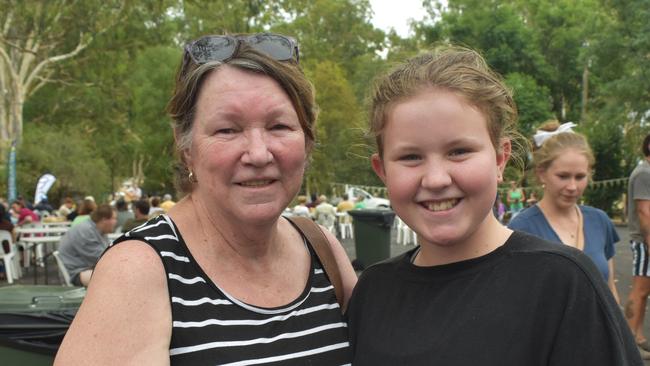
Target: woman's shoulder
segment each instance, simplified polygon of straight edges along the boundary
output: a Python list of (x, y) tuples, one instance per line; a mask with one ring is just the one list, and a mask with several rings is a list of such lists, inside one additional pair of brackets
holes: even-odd
[[(130, 240), (104, 253), (94, 270), (87, 294), (56, 357), (61, 364), (68, 363), (78, 363), (82, 359), (92, 358), (99, 364), (111, 364), (118, 360), (140, 361), (156, 359), (161, 360), (168, 356), (168, 346), (171, 333), (171, 317), (166, 278), (163, 265), (156, 252), (143, 242)], [(97, 344), (113, 345), (111, 347), (97, 347)], [(90, 333), (94, 337), (86, 337)]]
[(573, 247), (552, 242), (535, 235), (520, 231), (515, 231), (508, 242), (508, 251), (511, 257), (521, 265), (525, 266), (528, 270), (542, 274), (546, 273), (553, 276), (576, 276), (580, 277), (586, 275), (592, 279), (600, 278), (600, 273), (594, 265), (592, 260), (583, 252)]
[(137, 226), (126, 232), (122, 236), (115, 240), (115, 244), (130, 240), (134, 240), (148, 241), (152, 238), (172, 238), (178, 241), (178, 231), (175, 224), (169, 216), (165, 214), (162, 214), (148, 220), (142, 224)]
[(531, 220), (538, 220), (542, 217), (542, 213), (540, 209), (539, 209), (537, 205), (532, 206), (524, 209), (518, 214), (508, 223), (508, 227), (517, 229), (528, 226)]
[(606, 212), (598, 208), (590, 206), (582, 205), (579, 206), (581, 212), (582, 212), (583, 216), (587, 216), (596, 217), (600, 219), (610, 220), (609, 217)]

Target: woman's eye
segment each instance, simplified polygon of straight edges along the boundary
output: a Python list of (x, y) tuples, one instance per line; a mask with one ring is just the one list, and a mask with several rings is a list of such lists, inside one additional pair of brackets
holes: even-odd
[(272, 130), (283, 130), (290, 129), (290, 127), (289, 126), (285, 124), (279, 123), (280, 124), (276, 124), (271, 127)]
[(231, 134), (235, 133), (235, 129), (231, 128), (223, 128), (215, 131), (216, 134)]

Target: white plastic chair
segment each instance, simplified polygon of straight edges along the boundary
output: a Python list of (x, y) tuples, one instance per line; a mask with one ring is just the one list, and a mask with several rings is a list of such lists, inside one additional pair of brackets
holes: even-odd
[(345, 239), (346, 237), (353, 238), (353, 234), (352, 219), (350, 215), (346, 212), (337, 213), (337, 218), (341, 239)]
[(59, 271), (60, 276), (62, 279), (65, 286), (69, 286), (72, 287), (73, 285), (71, 281), (69, 273), (59, 255), (59, 251), (57, 250), (52, 253), (57, 263), (57, 264)]
[[(15, 244), (13, 242), (11, 233), (5, 230), (0, 230), (0, 257), (3, 261), (7, 280), (9, 284), (12, 284), (14, 280), (19, 278), (23, 275), (19, 264), (19, 257), (18, 257)], [(5, 252), (4, 247), (1, 243), (7, 241), (9, 245), (9, 253)]]
[(398, 217), (396, 216), (395, 220), (395, 224), (397, 232), (396, 240), (398, 244), (406, 245), (413, 244), (417, 244), (417, 234), (409, 227)]

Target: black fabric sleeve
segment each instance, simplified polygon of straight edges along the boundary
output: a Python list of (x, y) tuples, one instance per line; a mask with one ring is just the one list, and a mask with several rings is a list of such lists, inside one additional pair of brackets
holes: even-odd
[(632, 335), (622, 313), (606, 285), (600, 278), (596, 268), (588, 263), (582, 263), (578, 262), (579, 266), (575, 268), (573, 275), (567, 273), (565, 279), (567, 283), (562, 288), (565, 294), (557, 294), (566, 300), (565, 307), (549, 357), (549, 365), (560, 366), (588, 365), (593, 366), (644, 366), (637, 349)]

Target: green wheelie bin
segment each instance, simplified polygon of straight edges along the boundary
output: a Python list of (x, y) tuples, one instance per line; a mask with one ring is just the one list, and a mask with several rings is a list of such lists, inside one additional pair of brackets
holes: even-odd
[(26, 365), (30, 366), (51, 365), (62, 340), (86, 293), (85, 287), (23, 285), (0, 287), (0, 360), (3, 365)]
[(390, 256), (391, 230), (395, 216), (394, 211), (387, 209), (361, 209), (348, 211), (353, 219), (356, 256), (355, 267), (362, 269), (370, 265), (389, 258)]

